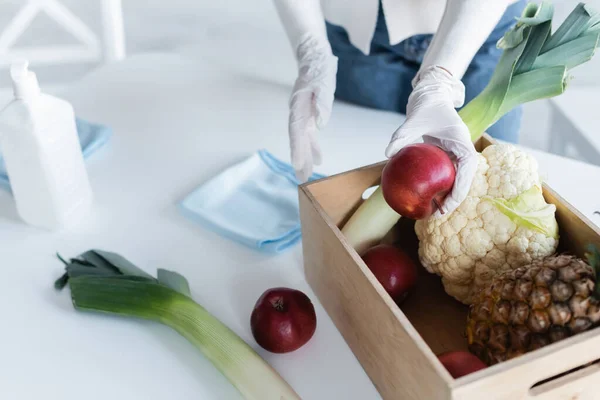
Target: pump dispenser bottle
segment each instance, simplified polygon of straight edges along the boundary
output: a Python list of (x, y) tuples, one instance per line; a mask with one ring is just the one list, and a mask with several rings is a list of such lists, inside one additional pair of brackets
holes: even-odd
[(41, 92), (36, 75), (28, 69), (28, 61), (12, 63), (11, 70), (14, 98), (0, 113), (0, 147), (8, 175), (18, 214), (27, 224), (40, 228), (54, 230), (65, 228), (77, 224), (89, 211), (93, 197), (76, 128), (74, 110), (68, 102)]

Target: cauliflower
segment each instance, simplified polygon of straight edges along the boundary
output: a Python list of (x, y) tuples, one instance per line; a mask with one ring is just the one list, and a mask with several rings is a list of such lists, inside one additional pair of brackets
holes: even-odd
[(430, 272), (440, 275), (446, 292), (465, 304), (470, 304), (473, 296), (479, 288), (489, 283), (496, 274), (525, 265), (554, 253), (558, 244), (558, 227), (555, 217), (555, 206), (547, 204), (543, 198), (536, 159), (510, 144), (495, 144), (486, 148), (480, 153), (477, 172), (467, 197), (456, 210), (439, 218), (432, 218), (416, 221), (415, 231), (419, 241), (419, 256), (422, 264)]

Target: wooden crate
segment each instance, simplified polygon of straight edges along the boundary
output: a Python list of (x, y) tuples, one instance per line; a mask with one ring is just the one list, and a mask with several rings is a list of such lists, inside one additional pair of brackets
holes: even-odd
[[(600, 329), (591, 330), (514, 359), (454, 380), (435, 356), (441, 352), (468, 349), (464, 332), (468, 308), (445, 293), (440, 278), (421, 267), (418, 285), (400, 308), (393, 301), (351, 246), (347, 242), (339, 229), (359, 205), (365, 190), (378, 184), (383, 166), (383, 162), (302, 185), (299, 190), (305, 272), (308, 282), (383, 398), (402, 400), (439, 400), (453, 399), (468, 400), (517, 399), (540, 400), (600, 399), (600, 342)], [(600, 246), (600, 230), (545, 184), (543, 189), (547, 202), (557, 205), (557, 217), (561, 231), (560, 248), (583, 257), (586, 244), (593, 243)], [(398, 240), (404, 249), (410, 248), (416, 260), (418, 243), (414, 230), (414, 221), (402, 219), (384, 241)], [(494, 142), (487, 134), (476, 144), (479, 151)]]

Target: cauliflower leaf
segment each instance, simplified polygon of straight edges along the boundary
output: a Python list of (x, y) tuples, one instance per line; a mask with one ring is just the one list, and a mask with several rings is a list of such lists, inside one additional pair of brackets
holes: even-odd
[(491, 202), (495, 205), (497, 209), (509, 218), (517, 225), (540, 232), (546, 236), (558, 239), (559, 233), (558, 223), (555, 218), (556, 206), (545, 202), (541, 188), (535, 184), (528, 190), (509, 200), (501, 198), (494, 198), (490, 196), (484, 196), (483, 199)]

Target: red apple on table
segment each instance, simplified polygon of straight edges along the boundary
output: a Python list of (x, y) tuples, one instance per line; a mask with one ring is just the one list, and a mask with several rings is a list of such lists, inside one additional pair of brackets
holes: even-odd
[(448, 154), (438, 147), (430, 144), (418, 143), (406, 146), (390, 158), (383, 170), (381, 180), (382, 193), (389, 206), (402, 216), (408, 218), (416, 220), (429, 217), (442, 206), (444, 199), (451, 190), (453, 186), (456, 174), (455, 166)]
[(368, 249), (362, 256), (363, 260), (387, 292), (394, 300), (398, 305), (402, 302), (412, 288), (415, 286), (417, 278), (417, 267), (409, 255), (400, 249), (392, 245), (381, 244)]
[(294, 351), (306, 344), (312, 337), (316, 329), (316, 316), (314, 307), (307, 295), (298, 290), (280, 287), (270, 289), (264, 292), (257, 301), (251, 315), (251, 329), (255, 340), (263, 348), (274, 353), (285, 353)]
[(483, 369), (487, 368), (487, 365), (472, 353), (465, 351), (451, 351), (438, 355), (438, 359), (455, 379)]

